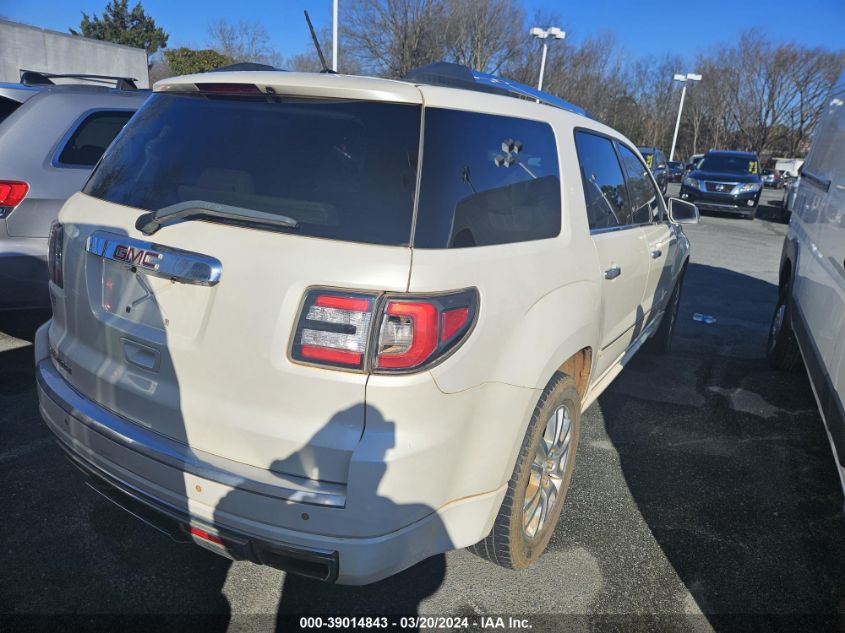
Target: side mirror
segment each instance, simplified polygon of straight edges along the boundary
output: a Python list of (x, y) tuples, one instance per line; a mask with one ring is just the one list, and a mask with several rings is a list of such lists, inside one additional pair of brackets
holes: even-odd
[(669, 198), (668, 213), (670, 222), (677, 224), (698, 224), (700, 215), (698, 209), (695, 204), (676, 198)]
[(664, 169), (668, 166), (664, 163), (660, 164), (658, 164), (656, 168), (659, 169)]

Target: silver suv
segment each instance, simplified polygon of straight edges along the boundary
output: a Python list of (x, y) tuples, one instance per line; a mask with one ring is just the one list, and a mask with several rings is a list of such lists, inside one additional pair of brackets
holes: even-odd
[[(67, 198), (80, 190), (105, 149), (150, 93), (133, 89), (129, 82), (120, 78), (101, 78), (103, 82), (117, 83), (124, 89), (92, 85), (50, 83), (56, 76), (27, 72), (21, 84), (0, 83), (0, 310), (48, 307), (49, 303), (46, 260), (50, 224)], [(84, 80), (83, 75), (70, 78)]]

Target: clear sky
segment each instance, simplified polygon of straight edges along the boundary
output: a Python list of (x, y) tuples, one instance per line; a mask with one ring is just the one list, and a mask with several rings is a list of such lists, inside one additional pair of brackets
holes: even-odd
[[(845, 47), (845, 0), (788, 0), (784, 2), (736, 0), (615, 0), (523, 0), (523, 5), (531, 16), (536, 10), (561, 15), (561, 26), (576, 41), (598, 31), (613, 31), (622, 46), (634, 57), (670, 53), (692, 58), (697, 51), (732, 42), (742, 30), (756, 26), (773, 39), (836, 49)], [(170, 35), (169, 46), (200, 46), (206, 42), (206, 27), (209, 21), (220, 18), (261, 20), (270, 32), (274, 48), (286, 55), (312, 50), (302, 11), (307, 8), (318, 31), (331, 22), (331, 0), (205, 0), (198, 2), (175, 0), (143, 0), (143, 6)], [(82, 12), (101, 13), (108, 0), (0, 0), (0, 15), (9, 19), (64, 32), (71, 26), (78, 26)]]

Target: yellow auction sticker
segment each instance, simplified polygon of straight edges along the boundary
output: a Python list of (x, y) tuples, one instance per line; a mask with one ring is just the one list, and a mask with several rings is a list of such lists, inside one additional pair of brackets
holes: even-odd
[(752, 174), (757, 174), (758, 172), (758, 165), (757, 161), (749, 161), (748, 168), (748, 172)]
[(649, 169), (652, 169), (653, 163), (653, 154), (646, 154), (645, 157), (646, 162)]

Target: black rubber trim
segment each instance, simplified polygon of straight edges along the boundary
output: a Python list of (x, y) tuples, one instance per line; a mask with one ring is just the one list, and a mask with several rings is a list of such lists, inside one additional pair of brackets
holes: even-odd
[[(235, 560), (245, 560), (330, 583), (337, 581), (339, 567), (339, 556), (337, 551), (308, 549), (282, 544), (270, 544), (239, 533), (208, 526), (211, 532), (223, 541), (223, 547), (208, 547), (210, 549)], [(71, 463), (87, 477), (90, 486), (113, 503), (142, 521), (169, 536), (177, 542), (193, 542), (189, 529), (192, 522), (186, 513), (182, 513), (160, 503), (137, 490), (125, 487), (107, 474), (78, 456), (60, 438), (56, 437), (57, 442)]]
[(831, 180), (823, 178), (810, 172), (803, 168), (801, 174), (802, 179), (819, 188), (825, 192), (829, 191), (831, 184)]
[(792, 327), (803, 353), (806, 368), (818, 398), (819, 406), (828, 430), (833, 440), (840, 466), (845, 467), (845, 408), (837, 393), (830, 376), (824, 366), (820, 352), (809, 333), (805, 318), (798, 303), (792, 300)]

